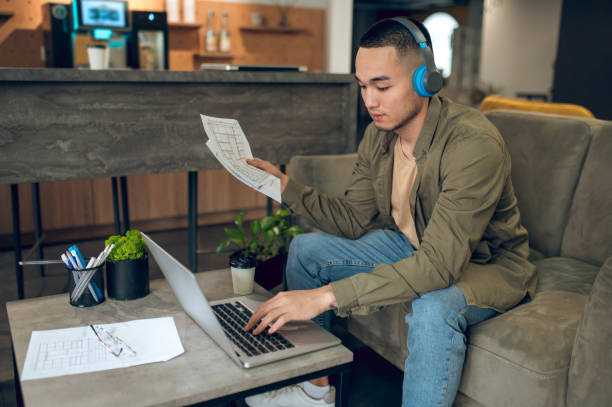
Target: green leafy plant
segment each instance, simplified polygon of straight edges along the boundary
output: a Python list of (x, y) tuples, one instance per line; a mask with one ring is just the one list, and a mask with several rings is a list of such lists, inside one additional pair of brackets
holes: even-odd
[(245, 231), (244, 219), (247, 212), (240, 212), (236, 215), (235, 222), (236, 228), (225, 228), (227, 237), (220, 241), (217, 248), (217, 252), (221, 252), (231, 244), (235, 245), (240, 253), (254, 256), (260, 261), (268, 259), (277, 255), (285, 250), (291, 238), (303, 232), (298, 226), (290, 225), (288, 218), (291, 212), (286, 209), (279, 209), (273, 215), (265, 217), (261, 219), (251, 221), (247, 229)]
[(105, 241), (105, 245), (115, 244), (114, 245), (113, 249), (109, 255), (108, 259), (112, 261), (128, 260), (133, 259), (138, 259), (144, 256), (146, 246), (144, 240), (141, 235), (141, 232), (137, 230), (128, 230), (125, 234), (125, 236), (121, 235), (112, 235)]

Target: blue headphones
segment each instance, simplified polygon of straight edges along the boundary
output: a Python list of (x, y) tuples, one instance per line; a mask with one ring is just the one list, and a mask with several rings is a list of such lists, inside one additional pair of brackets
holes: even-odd
[(420, 48), (421, 54), (424, 60), (425, 64), (418, 67), (413, 76), (413, 86), (418, 95), (425, 97), (431, 97), (440, 90), (443, 84), (443, 80), (440, 71), (436, 68), (432, 50), (427, 43), (426, 37), (419, 27), (413, 22), (407, 18), (401, 17), (387, 19), (396, 22), (408, 30)]

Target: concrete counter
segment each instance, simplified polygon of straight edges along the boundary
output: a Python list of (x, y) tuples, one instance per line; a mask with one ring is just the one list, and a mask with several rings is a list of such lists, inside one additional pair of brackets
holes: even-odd
[(298, 154), (326, 154), (354, 152), (356, 141), (357, 86), (352, 75), (324, 74), (288, 72), (199, 72), (55, 69), (6, 69), (0, 69), (0, 108), (4, 115), (0, 123), (0, 184), (9, 184), (156, 173), (183, 172), (219, 168), (218, 162), (207, 149), (200, 114), (237, 119), (248, 137), (254, 154), (275, 163), (287, 163), (291, 156)]

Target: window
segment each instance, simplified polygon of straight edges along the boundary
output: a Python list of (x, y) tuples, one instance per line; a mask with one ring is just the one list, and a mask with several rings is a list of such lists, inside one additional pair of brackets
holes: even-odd
[(443, 77), (447, 78), (451, 75), (452, 61), (452, 46), (451, 41), (454, 30), (459, 25), (456, 19), (447, 13), (441, 12), (435, 12), (425, 19), (423, 23), (429, 32), (432, 40), (436, 66), (442, 73)]

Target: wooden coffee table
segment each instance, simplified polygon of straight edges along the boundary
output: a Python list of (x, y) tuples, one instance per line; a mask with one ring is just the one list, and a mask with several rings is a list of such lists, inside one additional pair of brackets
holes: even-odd
[[(18, 404), (22, 401), (29, 406), (101, 406), (105, 407), (122, 405), (139, 406), (172, 406), (196, 404), (215, 405), (324, 375), (337, 375), (336, 406), (342, 406), (345, 402), (346, 373), (353, 358), (352, 352), (341, 345), (251, 369), (240, 368), (185, 314), (165, 279), (151, 281), (151, 293), (144, 298), (130, 301), (107, 300), (102, 304), (88, 308), (77, 308), (69, 305), (68, 294), (63, 294), (6, 303), (13, 349)], [(73, 327), (99, 323), (108, 323), (173, 315), (185, 352), (170, 361), (91, 373), (36, 380), (20, 381), (31, 331)], [(209, 301), (233, 296), (229, 269), (201, 272), (195, 275)], [(265, 295), (266, 291), (257, 285), (255, 292)]]

